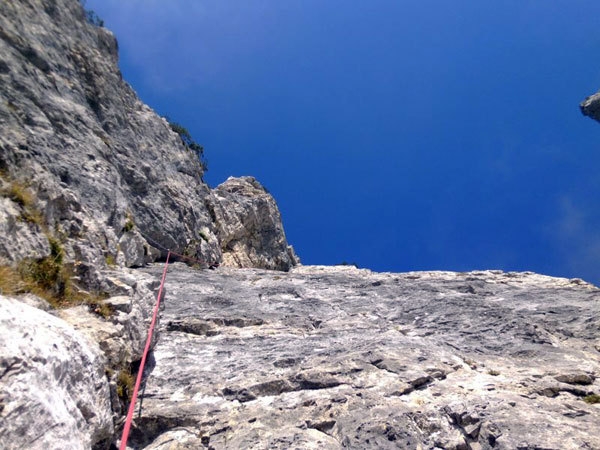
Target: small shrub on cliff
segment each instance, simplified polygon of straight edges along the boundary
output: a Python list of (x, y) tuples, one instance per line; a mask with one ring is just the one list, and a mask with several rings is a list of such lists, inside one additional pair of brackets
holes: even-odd
[(117, 264), (115, 256), (111, 254), (107, 254), (105, 257), (105, 261), (108, 267), (115, 267)]
[(123, 232), (128, 232), (132, 231), (135, 227), (135, 224), (133, 220), (134, 219), (128, 218), (123, 228)]
[(343, 261), (338, 265), (347, 266), (354, 266), (355, 268), (359, 268), (358, 264), (355, 262), (351, 262)]
[(197, 156), (204, 172), (208, 171), (208, 164), (204, 156), (204, 147), (196, 142), (192, 137), (189, 131), (184, 127), (180, 124), (171, 120), (168, 116), (164, 116), (172, 130), (179, 135), (184, 145), (190, 150), (194, 152)]
[(48, 237), (50, 248), (50, 255), (46, 257), (37, 259), (32, 258), (23, 260), (16, 267), (8, 266), (0, 266), (0, 293), (4, 295), (15, 295), (31, 293), (46, 300), (53, 308), (59, 308), (85, 304), (89, 306), (92, 312), (106, 319), (114, 314), (114, 310), (102, 301), (108, 296), (103, 293), (90, 293), (77, 288), (72, 281), (73, 275), (70, 266), (65, 263), (63, 249), (59, 241), (52, 237)]
[(80, 0), (81, 5), (85, 8), (84, 9), (86, 17), (86, 21), (91, 24), (95, 26), (102, 27), (104, 27), (104, 21), (97, 15), (95, 11), (86, 9), (86, 0)]
[(8, 198), (19, 206), (22, 210), (20, 219), (27, 222), (34, 223), (41, 226), (43, 225), (43, 217), (40, 211), (35, 206), (35, 198), (34, 196), (25, 184), (3, 177), (3, 178), (8, 180), (8, 186), (4, 188), (0, 191), (0, 195)]
[(40, 259), (29, 259), (21, 261), (17, 267), (5, 266), (0, 266), (0, 290), (3, 295), (15, 295), (27, 293), (32, 293), (48, 301), (52, 306), (56, 307), (61, 306), (64, 302), (66, 295), (69, 291), (70, 279), (62, 266), (56, 263), (52, 256)]
[(113, 307), (103, 302), (106, 297), (105, 295), (95, 294), (88, 294), (83, 298), (83, 302), (89, 306), (91, 312), (105, 319), (107, 319), (113, 316), (115, 312)]
[(18, 293), (23, 289), (23, 282), (20, 275), (17, 270), (9, 266), (0, 266), (0, 294), (5, 295), (14, 295)]
[(18, 267), (18, 271), (27, 288), (27, 290), (49, 301), (52, 305), (57, 306), (65, 300), (71, 293), (71, 274), (63, 263), (64, 253), (60, 244), (55, 238), (49, 237), (50, 251), (50, 255), (44, 258), (23, 260)]
[(589, 404), (595, 404), (600, 403), (600, 395), (596, 394), (592, 394), (583, 398), (584, 401)]
[(87, 22), (95, 26), (102, 27), (104, 27), (104, 20), (99, 17), (93, 10), (86, 10), (86, 18)]
[(117, 379), (117, 394), (120, 399), (125, 402), (129, 402), (132, 397), (135, 379), (131, 372), (129, 368), (124, 368), (119, 371)]
[(34, 202), (33, 195), (27, 190), (26, 186), (20, 183), (12, 181), (5, 191), (5, 196), (17, 204), (22, 207), (31, 207)]

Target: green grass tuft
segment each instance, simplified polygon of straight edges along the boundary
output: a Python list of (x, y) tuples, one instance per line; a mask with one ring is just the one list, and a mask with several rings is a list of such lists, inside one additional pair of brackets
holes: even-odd
[(585, 396), (583, 399), (586, 403), (591, 404), (596, 404), (600, 403), (600, 395), (596, 394), (592, 394)]
[(124, 368), (119, 371), (117, 379), (117, 394), (119, 398), (123, 401), (130, 401), (132, 397), (135, 382), (135, 378), (132, 374), (129, 368)]
[(129, 214), (123, 228), (123, 232), (128, 232), (132, 231), (135, 227), (135, 223), (133, 219)]

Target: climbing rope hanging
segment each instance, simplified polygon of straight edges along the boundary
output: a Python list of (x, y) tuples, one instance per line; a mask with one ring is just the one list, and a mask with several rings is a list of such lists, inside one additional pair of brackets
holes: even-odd
[(127, 442), (132, 421), (139, 390), (148, 353), (150, 348), (157, 317), (164, 287), (171, 252), (168, 251), (156, 302), (154, 309), (152, 318), (148, 332), (147, 338), (136, 380), (125, 423), (123, 430), (121, 441), (120, 450), (125, 450), (127, 447)]
[(153, 312), (152, 319), (149, 328), (144, 350), (138, 371), (132, 395), (121, 438), (120, 450), (125, 450), (127, 447), (127, 443), (132, 422), (141, 382), (147, 357), (149, 352), (160, 305), (168, 268), (170, 257), (174, 256), (200, 265), (204, 264), (211, 268), (219, 267), (217, 262), (209, 264), (205, 261), (193, 258), (174, 252), (163, 247), (158, 244), (158, 248), (162, 248), (167, 251), (167, 255), (155, 306)]

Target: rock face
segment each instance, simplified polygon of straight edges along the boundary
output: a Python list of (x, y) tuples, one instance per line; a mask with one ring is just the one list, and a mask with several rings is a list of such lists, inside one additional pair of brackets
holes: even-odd
[[(79, 274), (90, 284), (98, 281), (97, 267), (105, 267), (107, 257), (129, 267), (136, 267), (165, 254), (167, 249), (210, 262), (221, 262), (223, 249), (227, 255), (226, 262), (287, 270), (296, 261), (288, 251), (277, 207), (256, 181), (230, 180), (214, 193), (202, 180), (203, 169), (196, 154), (186, 146), (166, 121), (139, 100), (118, 69), (118, 45), (111, 31), (86, 23), (84, 9), (77, 0), (21, 0), (0, 3), (0, 155), (0, 230), (11, 245), (0, 245), (0, 264), (33, 256), (47, 256), (49, 251), (47, 234), (59, 235), (70, 259), (78, 261)], [(15, 184), (25, 188), (32, 198), (28, 205), (10, 193)], [(27, 208), (38, 212), (39, 220), (22, 220)], [(251, 186), (241, 193), (227, 187), (236, 184)], [(268, 238), (256, 237), (268, 229)]]
[(0, 273), (22, 274), (13, 284), (25, 285), (20, 263), (52, 259), (56, 273), (73, 273), (73, 292), (99, 291), (110, 298), (53, 312), (46, 302), (32, 295), (0, 299), (0, 448), (105, 448), (119, 430), (127, 388), (121, 384), (141, 356), (155, 299), (156, 278), (127, 270), (164, 257), (169, 249), (206, 262), (287, 270), (298, 262), (284, 234), (275, 200), (253, 178), (231, 179), (213, 192), (203, 181), (203, 167), (196, 153), (187, 147), (166, 121), (139, 100), (118, 69), (118, 43), (110, 31), (87, 23), (85, 12), (78, 0), (20, 0), (0, 2), (0, 237)]
[(5, 449), (38, 449), (63, 448), (88, 450), (97, 442), (111, 438), (113, 431), (109, 385), (105, 372), (104, 357), (96, 345), (74, 330), (63, 321), (47, 313), (16, 300), (0, 296), (0, 412), (2, 419), (0, 430), (0, 441)]
[[(378, 274), (349, 267), (298, 267), (298, 259), (286, 241), (277, 205), (254, 178), (230, 179), (212, 191), (203, 181), (202, 163), (165, 121), (137, 98), (118, 70), (117, 41), (108, 30), (88, 24), (78, 0), (14, 0), (0, 3), (0, 269), (14, 275), (21, 260), (42, 261), (49, 256), (68, 262), (78, 288), (107, 293), (108, 298), (57, 311), (32, 293), (11, 299), (0, 294), (0, 446), (4, 449), (107, 449), (119, 438), (129, 373), (141, 356), (162, 266), (131, 270), (163, 257), (169, 249), (209, 263), (223, 262), (218, 271), (198, 271), (175, 262), (167, 280), (166, 305), (146, 374), (141, 416), (136, 418), (130, 444), (136, 449), (171, 450), (178, 448), (275, 448), (560, 449), (599, 448), (600, 290), (581, 281), (503, 272)], [(598, 94), (583, 102), (582, 111), (598, 120)]]
[(277, 270), (288, 270), (299, 262), (291, 246), (287, 244), (278, 208), (272, 196), (252, 177), (230, 178), (214, 190), (215, 201), (212, 208), (218, 225), (217, 234), (220, 241), (225, 265), (236, 267), (258, 267)]
[(159, 281), (152, 276), (139, 272), (123, 270), (102, 273), (102, 278), (111, 292), (119, 294), (102, 301), (112, 312), (109, 318), (101, 318), (91, 306), (83, 305), (61, 310), (51, 310), (45, 302), (31, 295), (16, 299), (0, 296), (0, 437), (1, 447), (8, 450), (25, 448), (34, 449), (65, 448), (73, 449), (106, 448), (104, 444), (113, 441), (114, 423), (118, 424), (125, 411), (118, 397), (119, 370), (126, 369), (141, 358), (155, 301), (154, 293)]
[[(154, 351), (154, 366), (147, 379), (141, 416), (130, 442), (136, 449), (205, 448), (285, 449), (289, 448), (554, 449), (600, 448), (600, 405), (590, 403), (600, 391), (600, 316), (600, 290), (579, 280), (553, 278), (529, 273), (476, 272), (466, 273), (432, 272), (398, 274), (378, 273), (346, 267), (298, 267), (287, 273), (250, 269), (238, 270), (196, 271), (177, 263), (170, 270), (166, 284), (169, 290), (162, 319), (161, 338)], [(147, 270), (157, 276), (162, 267)]]
[(600, 92), (586, 98), (580, 105), (580, 108), (583, 114), (595, 120), (600, 121)]

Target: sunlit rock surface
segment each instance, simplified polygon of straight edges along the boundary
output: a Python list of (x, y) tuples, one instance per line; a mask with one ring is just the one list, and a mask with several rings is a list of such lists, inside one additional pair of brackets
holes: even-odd
[(55, 316), (16, 300), (0, 296), (0, 447), (4, 449), (38, 449), (45, 450), (62, 448), (88, 450), (97, 442), (110, 439), (114, 432), (108, 381), (105, 373), (106, 363), (103, 355), (96, 344)]
[(218, 225), (217, 233), (221, 246), (224, 264), (233, 267), (254, 267), (286, 271), (300, 262), (291, 247), (287, 243), (278, 207), (273, 197), (252, 177), (231, 178), (213, 190), (214, 195), (213, 210)]
[[(567, 449), (600, 448), (600, 406), (583, 401), (600, 392), (600, 370), (600, 290), (582, 281), (547, 277), (531, 273), (469, 272), (375, 273), (350, 267), (300, 266), (287, 273), (251, 269), (239, 270), (224, 268), (214, 271), (197, 271), (178, 264), (171, 267), (167, 280), (168, 293), (163, 314), (160, 340), (155, 349), (144, 393), (142, 411), (131, 441), (134, 448), (168, 449), (168, 442), (191, 442), (192, 448), (253, 448), (324, 448)], [(148, 270), (158, 276), (160, 265)]]
[[(288, 247), (277, 206), (271, 196), (252, 178), (230, 179), (214, 191), (203, 181), (203, 168), (196, 153), (185, 146), (166, 120), (141, 101), (133, 90), (123, 79), (118, 66), (118, 46), (114, 35), (107, 29), (86, 23), (84, 10), (78, 0), (0, 1), (0, 209), (0, 264), (15, 262), (27, 257), (43, 257), (49, 254), (48, 235), (53, 234), (63, 242), (68, 259), (77, 260), (78, 275), (89, 285), (100, 282), (99, 268), (105, 267), (107, 257), (126, 267), (138, 267), (172, 250), (211, 263), (222, 262), (225, 253), (226, 264), (286, 270), (297, 262)], [(39, 214), (38, 224), (23, 219), (26, 213), (22, 204), (9, 193), (15, 182), (26, 188), (32, 200), (28, 208)]]

